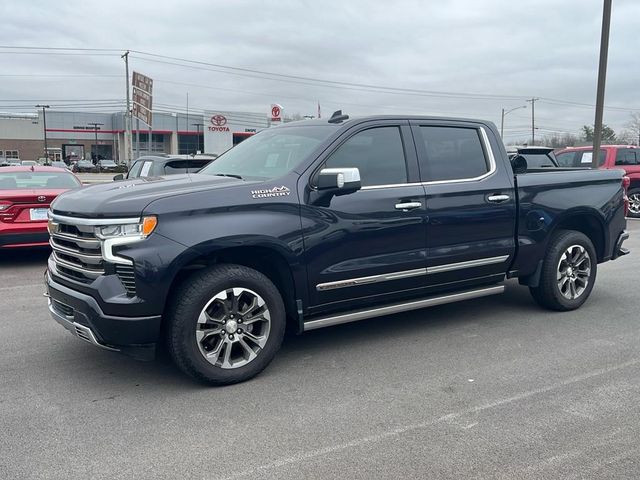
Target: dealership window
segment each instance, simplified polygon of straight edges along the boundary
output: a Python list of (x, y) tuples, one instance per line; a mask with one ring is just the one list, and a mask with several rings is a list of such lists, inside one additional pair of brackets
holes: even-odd
[[(154, 152), (162, 153), (165, 151), (164, 142), (164, 134), (151, 134), (151, 151)], [(149, 152), (149, 146), (148, 141), (149, 137), (148, 133), (139, 133), (139, 140), (138, 138), (139, 148), (140, 152)], [(134, 142), (136, 142), (136, 138), (134, 133)]]
[(178, 154), (192, 154), (198, 151), (203, 152), (204, 148), (203, 134), (201, 132), (198, 136), (194, 131), (192, 134), (186, 134), (178, 135)]
[(5, 158), (10, 159), (19, 159), (19, 151), (17, 150), (6, 150), (4, 153)]

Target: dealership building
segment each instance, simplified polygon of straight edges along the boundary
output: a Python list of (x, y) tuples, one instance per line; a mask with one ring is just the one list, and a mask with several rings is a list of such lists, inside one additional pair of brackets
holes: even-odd
[[(0, 114), (0, 157), (24, 160), (35, 160), (45, 157), (45, 138), (50, 159), (71, 161), (81, 159), (91, 159), (94, 153), (103, 158), (123, 162), (127, 162), (125, 119), (124, 112), (112, 113), (101, 113), (58, 111), (49, 109), (43, 119), (43, 112), (31, 114)], [(208, 111), (203, 115), (176, 113), (154, 113), (152, 131), (133, 119), (132, 140), (134, 158), (148, 153), (187, 154), (198, 152), (213, 154), (220, 154), (248, 137), (271, 125), (271, 117), (263, 113), (216, 111)]]

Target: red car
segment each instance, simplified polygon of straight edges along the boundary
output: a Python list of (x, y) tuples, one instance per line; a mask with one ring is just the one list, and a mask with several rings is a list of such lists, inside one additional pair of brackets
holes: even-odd
[[(630, 180), (630, 185), (627, 192), (629, 200), (629, 216), (635, 218), (640, 218), (640, 147), (625, 145), (602, 145), (599, 157), (599, 168), (604, 169), (621, 169), (625, 171)], [(592, 155), (593, 149), (589, 146), (583, 147), (568, 147), (555, 152), (556, 158), (560, 167), (590, 167), (592, 160)]]
[(0, 167), (0, 249), (19, 247), (42, 246), (48, 245), (47, 214), (50, 204), (59, 194), (82, 185), (79, 179), (66, 169), (62, 168), (39, 166), (18, 166), (14, 167)]

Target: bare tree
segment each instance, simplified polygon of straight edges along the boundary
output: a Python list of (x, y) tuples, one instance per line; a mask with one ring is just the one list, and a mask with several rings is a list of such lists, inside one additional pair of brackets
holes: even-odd
[(578, 141), (578, 137), (570, 133), (565, 133), (560, 135), (556, 134), (545, 138), (543, 141), (544, 146), (556, 148), (566, 147), (571, 146), (575, 146)]
[(629, 121), (625, 126), (626, 128), (620, 133), (619, 138), (620, 140), (624, 141), (624, 143), (640, 145), (640, 113), (636, 112), (630, 114), (631, 119)]

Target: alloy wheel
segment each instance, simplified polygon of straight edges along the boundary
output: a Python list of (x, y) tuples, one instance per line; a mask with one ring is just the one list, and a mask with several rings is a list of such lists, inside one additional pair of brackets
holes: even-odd
[(227, 289), (214, 295), (205, 306), (199, 314), (195, 335), (200, 352), (209, 363), (224, 369), (232, 369), (241, 367), (253, 361), (264, 347), (268, 340), (271, 326), (270, 312), (266, 303), (260, 295), (248, 288), (235, 288)]
[(557, 284), (560, 292), (565, 299), (573, 300), (581, 296), (585, 291), (589, 283), (591, 271), (591, 259), (589, 254), (583, 246), (579, 245), (572, 245), (566, 249), (560, 258), (557, 269)]
[(629, 197), (629, 212), (635, 215), (640, 215), (640, 192), (638, 193), (632, 193)]

